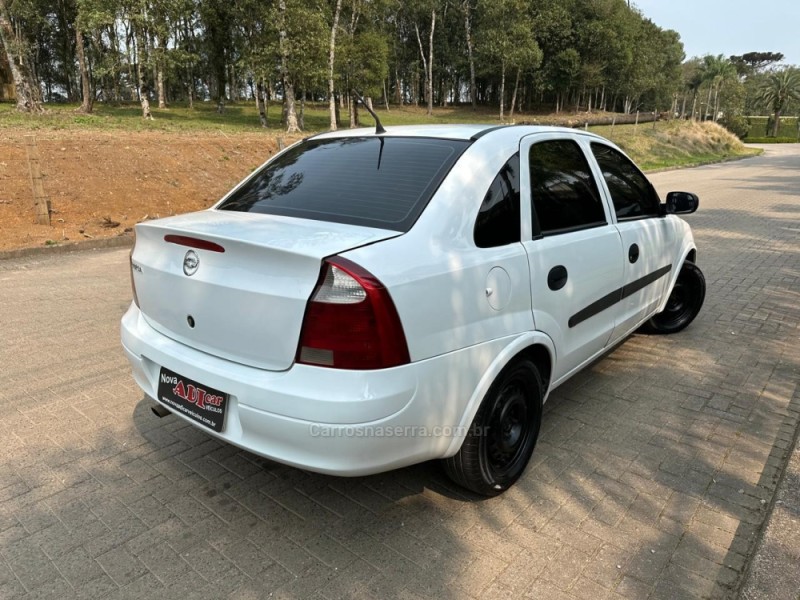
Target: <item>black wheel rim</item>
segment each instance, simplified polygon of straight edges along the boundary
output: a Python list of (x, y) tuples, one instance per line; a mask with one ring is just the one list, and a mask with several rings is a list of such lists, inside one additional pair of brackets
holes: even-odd
[(682, 272), (677, 281), (667, 301), (664, 311), (657, 316), (658, 324), (664, 327), (671, 328), (679, 326), (688, 320), (691, 320), (696, 312), (698, 303), (700, 300), (700, 293), (699, 284), (693, 277)]
[(526, 387), (521, 381), (511, 380), (500, 392), (492, 406), (487, 420), (488, 428), (486, 435), (486, 462), (495, 479), (501, 479), (515, 472), (519, 462), (525, 458), (532, 434), (532, 421), (526, 394)]

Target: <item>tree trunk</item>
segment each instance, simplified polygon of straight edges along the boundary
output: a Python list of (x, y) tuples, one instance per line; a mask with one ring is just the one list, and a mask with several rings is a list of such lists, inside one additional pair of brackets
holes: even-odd
[(473, 54), (473, 45), (471, 32), (470, 9), (469, 0), (465, 0), (464, 5), (463, 3), (465, 14), (465, 30), (468, 54), (468, 58), (470, 74), (470, 98), (473, 110), (477, 108), (476, 86), (475, 64)]
[(395, 103), (402, 107), (404, 103), (403, 92), (402, 88), (403, 86), (402, 82), (399, 76), (399, 72), (396, 66), (395, 69)]
[(301, 96), (300, 109), (298, 121), (300, 130), (304, 130), (304, 115), (306, 96), (306, 90), (304, 89)]
[(162, 62), (160, 59), (157, 68), (157, 81), (158, 99), (158, 103), (159, 109), (165, 109), (167, 105), (166, 101), (164, 79), (164, 75)]
[(330, 130), (335, 131), (337, 128), (337, 122), (334, 89), (335, 43), (341, 9), (342, 0), (337, 0), (334, 12), (333, 24), (331, 29), (329, 49), (328, 73), (329, 77), (328, 83), (329, 103)]
[(126, 59), (125, 64), (128, 76), (126, 80), (128, 90), (131, 95), (131, 101), (140, 99), (139, 89), (136, 82), (137, 80), (133, 67), (136, 63), (137, 58), (132, 24), (128, 21), (124, 21), (125, 25), (125, 49)]
[(144, 71), (142, 67), (142, 43), (137, 29), (134, 29), (134, 36), (135, 50), (137, 54), (136, 68), (137, 74), (138, 90), (142, 112), (142, 118), (149, 120), (153, 120), (150, 108), (148, 96), (149, 91), (144, 76)]
[(513, 121), (516, 102), (521, 72), (521, 68), (518, 68), (517, 70), (514, 88), (510, 105), (509, 120)]
[(506, 65), (504, 59), (501, 63), (501, 79), (499, 97), (500, 95), (500, 101), (499, 116), (501, 123), (504, 119), (504, 103), (505, 85)]
[(85, 50), (82, 32), (76, 23), (76, 49), (81, 77), (82, 97), (82, 104), (78, 110), (83, 113), (87, 114), (92, 112), (93, 105), (90, 84), (89, 72), (85, 56)]
[(286, 121), (287, 133), (295, 133), (300, 131), (300, 128), (296, 111), (296, 103), (294, 85), (287, 80), (284, 84), (284, 91), (286, 107)]
[[(67, 11), (65, 1), (61, 0), (55, 10), (60, 21), (61, 30), (66, 33), (63, 38), (63, 64), (64, 70), (65, 88), (67, 99), (71, 102), (75, 100), (75, 93), (73, 89), (73, 82), (72, 78), (74, 65), (74, 56), (69, 38), (66, 34), (69, 30), (69, 24), (67, 18)], [(35, 73), (31, 73), (34, 75), (33, 79), (35, 79)], [(6, 4), (10, 4), (7, 0)]]
[(6, 0), (0, 0), (0, 45), (4, 50), (11, 72), (15, 88), (17, 110), (25, 112), (38, 113), (44, 112), (41, 103), (41, 94), (38, 85), (34, 79), (24, 52), (19, 51), (19, 59), (15, 58), (12, 49), (14, 34), (6, 9)]
[[(425, 97), (424, 99), (427, 103), (427, 97), (428, 83), (427, 79), (428, 75), (427, 61), (422, 44), (417, 24), (415, 22), (415, 30), (419, 48), (421, 58), (423, 65), (423, 70), (425, 79), (424, 84), (424, 91), (423, 93)], [(415, 88), (415, 97), (419, 96), (418, 95), (418, 82)], [(415, 105), (419, 103), (415, 99)]]
[(122, 70), (122, 65), (121, 52), (119, 52), (119, 43), (116, 32), (116, 27), (107, 27), (111, 48), (114, 49), (114, 57), (115, 71), (110, 74), (110, 77), (112, 82), (114, 98), (113, 99), (114, 103), (118, 103), (121, 102), (122, 98), (119, 81)]
[(432, 76), (434, 55), (433, 54), (433, 45), (434, 33), (436, 18), (436, 10), (432, 9), (431, 24), (429, 40), (429, 47), (428, 70), (427, 76), (428, 94), (428, 99), (427, 114), (432, 116), (433, 108), (433, 85)]
[(712, 95), (713, 91), (713, 84), (712, 86), (710, 82), (709, 85), (709, 91), (703, 121), (708, 120), (709, 112), (711, 108)]
[[(192, 62), (190, 59), (187, 63), (187, 69), (188, 85), (187, 83), (188, 93), (189, 109), (193, 109), (195, 89), (195, 82)], [(195, 46), (194, 41), (194, 36), (193, 32), (190, 33), (189, 21), (188, 18), (183, 20), (184, 38), (187, 44), (189, 44), (189, 51), (192, 52)]]
[(256, 99), (257, 109), (259, 113), (260, 122), (263, 129), (267, 127), (267, 121), (266, 114), (264, 108), (264, 90), (263, 81), (259, 79), (256, 86)]
[(290, 77), (288, 65), (287, 33), (286, 28), (286, 4), (285, 0), (279, 0), (279, 6), (280, 20), (279, 43), (281, 56), (280, 67), (284, 90), (284, 99), (286, 114), (286, 120), (287, 133), (295, 133), (299, 131), (299, 127), (295, 107), (295, 97), (294, 84)]
[(227, 68), (228, 78), (229, 94), (229, 98), (232, 103), (238, 102), (239, 98), (239, 94), (238, 87), (236, 83), (236, 79), (235, 66), (233, 63), (230, 63)]
[(687, 95), (684, 91), (683, 97), (681, 110), (680, 115), (680, 119), (683, 120), (685, 119), (685, 111), (687, 100)]
[(269, 108), (270, 99), (272, 95), (272, 84), (270, 80), (268, 80), (267, 84), (264, 88), (263, 102), (264, 108), (264, 113), (265, 121), (268, 122)]
[(348, 95), (349, 124), (350, 128), (354, 128), (358, 127), (359, 123), (357, 109), (357, 101), (352, 95)]
[(781, 111), (780, 109), (776, 109), (774, 113), (773, 133), (773, 137), (778, 137), (780, 125), (780, 121)]

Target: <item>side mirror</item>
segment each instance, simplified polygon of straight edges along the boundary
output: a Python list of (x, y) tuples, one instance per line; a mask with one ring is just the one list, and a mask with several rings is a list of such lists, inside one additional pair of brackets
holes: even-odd
[(687, 214), (694, 213), (697, 209), (699, 205), (699, 199), (696, 194), (688, 192), (680, 192), (674, 191), (667, 194), (666, 203), (666, 214)]

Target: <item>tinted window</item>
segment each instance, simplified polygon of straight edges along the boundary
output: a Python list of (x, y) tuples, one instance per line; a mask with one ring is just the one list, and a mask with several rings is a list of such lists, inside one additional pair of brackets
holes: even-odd
[(260, 170), (218, 208), (224, 210), (273, 214), (407, 231), (415, 221), (444, 177), (469, 143), (465, 141), (419, 138), (371, 137), (310, 140), (293, 147)]
[(592, 144), (592, 150), (599, 165), (612, 198), (616, 214), (618, 219), (635, 218), (658, 215), (660, 201), (655, 191), (650, 183), (626, 157), (612, 148), (602, 144)]
[(475, 225), (474, 234), (475, 244), (479, 247), (487, 248), (500, 246), (520, 241), (520, 196), (519, 155), (515, 154), (504, 166), (493, 181), (483, 200)]
[(532, 202), (534, 217), (534, 233), (549, 234), (606, 224), (602, 201), (585, 156), (576, 142), (568, 140), (557, 140), (538, 143), (530, 147), (529, 156)]

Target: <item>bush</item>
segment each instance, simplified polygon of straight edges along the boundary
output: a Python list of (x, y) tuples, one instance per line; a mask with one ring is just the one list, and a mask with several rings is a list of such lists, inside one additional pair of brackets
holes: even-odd
[[(760, 137), (772, 137), (772, 126), (774, 119), (770, 116), (751, 116), (749, 119), (751, 123), (751, 134)], [(783, 138), (795, 138), (798, 130), (798, 118), (782, 116), (779, 130), (778, 137)]]
[(740, 139), (744, 139), (749, 134), (751, 127), (750, 119), (740, 115), (731, 115), (729, 116), (725, 115), (719, 121), (719, 123)]

